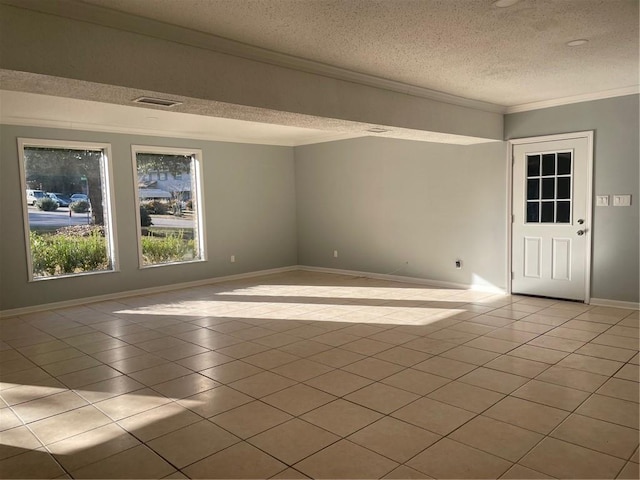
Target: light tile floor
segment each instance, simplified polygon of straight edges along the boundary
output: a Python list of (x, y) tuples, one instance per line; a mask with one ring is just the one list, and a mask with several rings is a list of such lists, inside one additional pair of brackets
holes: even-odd
[(304, 272), (283, 274), (38, 313), (0, 320), (0, 473), (7, 478), (638, 478), (638, 330), (639, 312), (543, 299), (424, 287), (362, 278)]

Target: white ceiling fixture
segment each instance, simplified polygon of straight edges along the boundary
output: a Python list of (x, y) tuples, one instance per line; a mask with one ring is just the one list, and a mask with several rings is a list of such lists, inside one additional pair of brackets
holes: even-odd
[(521, 0), (497, 0), (493, 2), (493, 6), (500, 8), (507, 8), (512, 6), (519, 2)]
[(566, 43), (567, 46), (572, 47), (580, 46), (585, 44), (589, 42), (588, 41), (587, 39), (575, 39), (577, 40), (573, 40)]

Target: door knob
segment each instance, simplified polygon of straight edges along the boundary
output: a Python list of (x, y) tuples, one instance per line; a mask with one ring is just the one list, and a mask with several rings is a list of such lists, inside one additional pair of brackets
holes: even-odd
[(583, 230), (578, 230), (577, 233), (578, 236), (580, 236), (584, 235), (585, 231)]
[(584, 222), (584, 220), (582, 219), (578, 219), (577, 222), (578, 224), (582, 225)]

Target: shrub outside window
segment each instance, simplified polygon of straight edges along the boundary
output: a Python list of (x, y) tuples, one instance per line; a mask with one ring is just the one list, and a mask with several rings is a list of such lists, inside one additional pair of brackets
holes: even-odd
[[(201, 173), (202, 154), (201, 150), (144, 146), (133, 145), (132, 150), (133, 170), (136, 187), (136, 207), (140, 268), (206, 260), (202, 202)], [(158, 172), (152, 177), (151, 172)]]
[(25, 232), (29, 281), (113, 271), (117, 270), (114, 225), (112, 219), (113, 207), (111, 193), (110, 144), (19, 138), (18, 143)]

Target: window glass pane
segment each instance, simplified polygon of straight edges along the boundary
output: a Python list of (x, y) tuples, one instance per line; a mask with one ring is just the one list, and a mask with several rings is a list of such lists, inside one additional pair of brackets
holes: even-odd
[[(179, 154), (149, 153), (138, 150), (135, 154), (135, 165), (137, 177), (137, 193), (140, 205), (139, 213), (140, 217), (139, 236), (142, 266), (148, 266), (192, 261), (204, 259), (198, 200), (198, 180), (196, 155), (192, 153)], [(156, 178), (160, 178), (162, 183), (146, 181), (148, 172), (159, 172)]]
[(550, 202), (542, 202), (541, 207), (541, 223), (554, 223), (554, 201)]
[(527, 199), (531, 200), (540, 199), (540, 194), (539, 190), (540, 188), (540, 179), (528, 179), (527, 182)]
[(539, 202), (527, 202), (527, 223), (535, 223), (539, 222)]
[(540, 155), (527, 155), (527, 176), (530, 177), (540, 176)]
[(567, 201), (558, 201), (557, 204), (556, 223), (570, 223), (570, 217), (571, 207), (570, 209), (571, 202)]
[(71, 148), (72, 141), (68, 145), (55, 141), (42, 141), (43, 145), (27, 145), (20, 141), (24, 170), (24, 193), (27, 206), (27, 216), (32, 278), (41, 278), (113, 270), (115, 261), (109, 226), (110, 222), (107, 190), (107, 154), (101, 147)]
[(557, 153), (557, 175), (564, 175), (571, 174), (571, 156), (572, 156), (571, 152), (566, 152), (562, 153)]
[(542, 199), (553, 199), (555, 196), (555, 178), (542, 178)]
[(555, 175), (555, 154), (543, 154), (542, 157), (542, 175), (544, 176)]
[(557, 199), (571, 199), (571, 177), (559, 177), (557, 180)]

